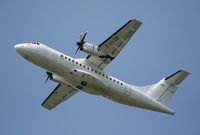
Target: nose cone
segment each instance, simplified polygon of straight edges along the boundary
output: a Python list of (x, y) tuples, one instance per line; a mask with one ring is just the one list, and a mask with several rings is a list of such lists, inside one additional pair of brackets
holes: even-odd
[(13, 47), (16, 49), (16, 50), (21, 56), (26, 57), (28, 55), (29, 51), (29, 49), (28, 44), (27, 44), (23, 43), (25, 44), (18, 44)]
[(23, 49), (23, 44), (18, 44), (14, 46), (14, 47), (19, 54), (21, 52), (19, 51)]

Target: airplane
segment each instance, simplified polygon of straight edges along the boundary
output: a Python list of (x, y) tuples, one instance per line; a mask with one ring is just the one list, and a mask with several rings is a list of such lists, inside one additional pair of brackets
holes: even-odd
[(79, 51), (83, 51), (89, 55), (85, 58), (75, 59), (61, 52), (55, 50), (41, 43), (37, 42), (17, 44), (14, 47), (19, 54), (24, 58), (30, 62), (46, 70), (47, 77), (45, 83), (49, 80), (51, 80), (59, 84), (57, 86), (41, 105), (48, 110), (52, 109), (61, 103), (67, 100), (71, 97), (77, 93), (81, 91), (91, 94), (95, 95), (99, 95), (119, 103), (126, 105), (145, 109), (159, 112), (173, 115), (175, 112), (171, 109), (166, 106), (169, 101), (181, 82), (190, 74), (184, 70), (180, 70), (168, 77), (162, 79), (156, 83), (151, 85), (143, 86), (137, 86), (130, 84), (124, 82), (112, 76), (103, 69), (109, 64), (109, 63), (115, 59), (120, 52), (125, 46), (140, 26), (142, 22), (136, 19), (130, 20), (118, 30), (107, 39), (98, 46), (85, 42), (86, 33), (80, 35), (80, 41), (76, 43), (77, 47), (75, 54)]

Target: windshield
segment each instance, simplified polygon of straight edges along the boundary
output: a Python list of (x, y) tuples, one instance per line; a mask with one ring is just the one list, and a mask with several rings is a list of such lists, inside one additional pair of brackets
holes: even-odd
[(32, 42), (32, 44), (40, 45), (40, 43), (36, 42)]

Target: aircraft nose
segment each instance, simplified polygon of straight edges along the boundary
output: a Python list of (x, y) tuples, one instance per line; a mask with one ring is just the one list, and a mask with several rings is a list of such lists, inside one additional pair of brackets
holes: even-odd
[(18, 44), (13, 47), (15, 48), (18, 53), (21, 48), (22, 48), (22, 44)]
[(18, 44), (14, 46), (15, 50), (21, 55), (22, 55), (22, 56), (26, 54), (26, 44)]

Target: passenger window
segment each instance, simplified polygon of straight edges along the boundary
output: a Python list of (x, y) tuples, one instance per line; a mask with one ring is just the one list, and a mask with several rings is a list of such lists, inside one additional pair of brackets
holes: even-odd
[(79, 65), (82, 66), (82, 64)]
[(78, 62), (75, 63), (78, 64)]
[(97, 73), (96, 69), (95, 72), (96, 73)]
[(60, 56), (63, 57), (63, 55)]
[(71, 61), (74, 62), (74, 60)]
[(70, 57), (68, 60), (71, 61)]
[(67, 59), (67, 57), (64, 58)]

